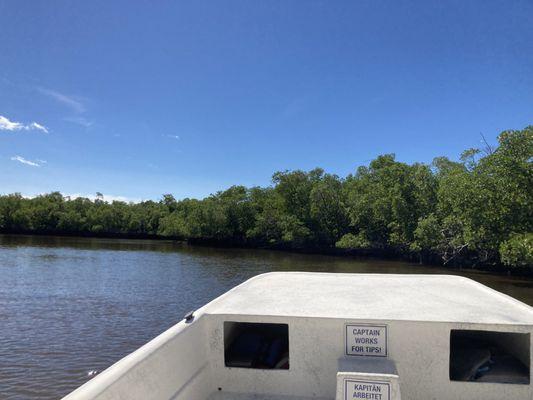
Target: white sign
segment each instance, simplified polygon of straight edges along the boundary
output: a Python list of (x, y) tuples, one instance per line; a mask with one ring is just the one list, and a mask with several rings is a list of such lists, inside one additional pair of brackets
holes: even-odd
[(345, 379), (344, 384), (344, 400), (352, 400), (356, 399), (365, 400), (390, 400), (390, 384), (386, 382), (376, 381), (362, 381)]
[(365, 325), (347, 324), (345, 337), (346, 341), (346, 355), (356, 356), (387, 357), (387, 326), (383, 325)]

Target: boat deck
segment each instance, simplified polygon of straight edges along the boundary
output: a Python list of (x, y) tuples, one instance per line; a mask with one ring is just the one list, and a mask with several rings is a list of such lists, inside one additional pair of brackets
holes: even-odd
[(307, 273), (288, 272), (262, 274), (243, 283), (194, 312), (193, 318), (181, 321), (133, 353), (127, 356), (68, 396), (65, 400), (147, 400), (321, 400), (348, 399), (397, 400), (401, 397), (408, 400), (507, 399), (533, 399), (533, 367), (533, 308), (468, 279), (452, 276)]
[(532, 308), (510, 297), (469, 279), (450, 275), (410, 275), (348, 274), (294, 272), (274, 272), (256, 276), (216, 299), (203, 309), (209, 314), (277, 316), (284, 317), (333, 318), (368, 320), (389, 320), (497, 324), (518, 324), (529, 325), (533, 324)]

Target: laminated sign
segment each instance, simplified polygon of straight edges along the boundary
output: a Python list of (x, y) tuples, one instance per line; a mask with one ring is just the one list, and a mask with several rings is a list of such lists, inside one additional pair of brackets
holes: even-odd
[(387, 357), (387, 325), (346, 324), (345, 338), (346, 342), (346, 355), (355, 356)]
[(390, 400), (390, 385), (388, 382), (370, 381), (356, 380), (346, 379), (344, 382), (344, 400), (362, 399), (365, 400)]

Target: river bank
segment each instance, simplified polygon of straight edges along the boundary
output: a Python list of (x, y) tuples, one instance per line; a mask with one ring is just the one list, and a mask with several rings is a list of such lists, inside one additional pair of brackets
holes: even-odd
[(67, 232), (52, 235), (42, 232), (16, 232), (6, 233), (0, 232), (0, 235), (29, 237), (33, 236), (55, 238), (81, 238), (143, 240), (162, 241), (160, 242), (170, 241), (191, 246), (226, 249), (266, 250), (298, 254), (321, 255), (341, 257), (349, 259), (390, 260), (407, 262), (430, 268), (439, 267), (451, 271), (459, 271), (463, 270), (478, 271), (499, 275), (503, 275), (523, 277), (533, 277), (533, 267), (511, 267), (500, 264), (484, 264), (460, 263), (454, 262), (444, 265), (437, 254), (427, 254), (422, 260), (419, 253), (404, 253), (389, 249), (342, 249), (334, 247), (319, 247), (297, 248), (282, 245), (270, 246), (259, 245), (242, 241), (203, 239), (185, 239), (177, 237), (168, 237), (159, 235), (139, 234), (125, 234), (119, 233), (115, 234), (103, 233), (71, 234)]

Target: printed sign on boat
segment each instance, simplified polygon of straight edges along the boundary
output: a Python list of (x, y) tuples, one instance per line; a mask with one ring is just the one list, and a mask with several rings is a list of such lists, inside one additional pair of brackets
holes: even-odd
[(390, 384), (386, 382), (374, 381), (363, 381), (347, 379), (344, 382), (344, 400), (362, 399), (363, 400), (390, 400)]
[(346, 355), (379, 357), (387, 357), (387, 325), (352, 324), (347, 324), (345, 336), (346, 342)]

